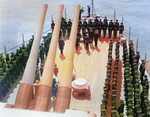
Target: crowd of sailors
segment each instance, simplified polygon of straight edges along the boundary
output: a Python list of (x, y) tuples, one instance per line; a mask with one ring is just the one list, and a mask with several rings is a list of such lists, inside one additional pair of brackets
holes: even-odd
[[(78, 25), (78, 29), (76, 41), (76, 50), (78, 50), (79, 43), (82, 42), (86, 46), (86, 50), (89, 50), (89, 44), (93, 44), (93, 41), (96, 48), (97, 46), (98, 38), (102, 38), (100, 37), (106, 38), (106, 33), (108, 33), (108, 38), (114, 38), (114, 39), (118, 38), (120, 34), (123, 34), (124, 28), (124, 27), (123, 23), (120, 23), (120, 25), (117, 19), (114, 23), (111, 19), (109, 23), (107, 17), (104, 18), (102, 22), (102, 19), (98, 19), (97, 17), (93, 20), (95, 21), (91, 21), (94, 19), (90, 19), (89, 18), (88, 23), (86, 19), (83, 20), (85, 21), (79, 20)], [(65, 37), (66, 34), (69, 37), (71, 30), (72, 23), (70, 19), (69, 19), (68, 23), (64, 18), (62, 18), (61, 27), (59, 38), (64, 37)], [(64, 40), (62, 39), (59, 40), (59, 45), (61, 53), (62, 54), (63, 54), (64, 44)], [(52, 20), (51, 29), (52, 27), (52, 31), (54, 30), (54, 26), (55, 24)]]
[(1, 54), (0, 55), (0, 100), (2, 100), (6, 95), (6, 94), (9, 90), (9, 89), (22, 74), (26, 65), (32, 45), (33, 40), (32, 38), (26, 46), (23, 44), (20, 48), (16, 50), (16, 54), (15, 52), (11, 52), (11, 54), (6, 53), (5, 55)]
[[(32, 37), (29, 42), (29, 43), (25, 45), (25, 43), (20, 47), (17, 50), (16, 48), (16, 52), (11, 52), (9, 55), (8, 53), (4, 54), (0, 54), (0, 100), (4, 99), (4, 96), (5, 98), (7, 92), (8, 92), (10, 87), (14, 84), (17, 79), (21, 77), (21, 76), (24, 71), (24, 69), (26, 65), (32, 45), (34, 38), (34, 36), (32, 36)], [(41, 64), (40, 68), (37, 66), (39, 66), (38, 64), (44, 62), (45, 59), (47, 55), (49, 48), (49, 46), (51, 38), (51, 33), (48, 33), (48, 35), (44, 37), (44, 41), (40, 46), (37, 60), (37, 65), (35, 75), (35, 81), (38, 80), (40, 80), (40, 76), (42, 76), (43, 69), (43, 65)], [(39, 73), (40, 70), (40, 75)]]
[[(94, 19), (89, 19), (87, 23), (87, 19), (84, 19), (84, 21), (80, 20), (79, 19), (78, 25), (78, 29), (81, 33), (81, 28), (82, 30), (82, 36), (85, 29), (86, 30), (87, 28), (87, 32), (89, 32), (91, 28), (94, 32), (95, 31), (97, 30), (100, 37), (102, 35), (103, 37), (104, 39), (108, 30), (108, 38), (111, 38), (112, 35), (114, 39), (115, 38), (116, 38), (118, 34), (117, 33), (119, 30), (119, 34), (123, 34), (124, 28), (124, 27), (123, 23), (120, 23), (120, 25), (117, 19), (114, 23), (111, 19), (109, 23), (107, 17), (104, 18), (102, 22), (102, 19), (98, 19), (97, 17), (93, 20), (95, 21), (91, 21)], [(68, 37), (70, 34), (72, 23), (70, 19), (69, 19), (68, 23), (64, 18), (62, 18), (61, 27), (60, 35), (66, 36), (65, 35), (67, 30)], [(53, 20), (51, 25), (52, 31), (54, 30), (54, 26), (55, 24)]]
[(105, 38), (107, 30), (108, 30), (108, 37), (111, 38), (112, 34), (113, 31), (113, 38), (116, 38), (117, 34), (117, 31), (119, 31), (119, 34), (123, 34), (124, 28), (123, 23), (122, 22), (119, 26), (119, 23), (117, 19), (116, 22), (113, 23), (111, 19), (109, 23), (107, 17), (104, 18), (102, 22), (102, 19), (98, 19), (97, 16), (92, 23), (92, 19), (89, 19), (87, 23), (86, 19), (84, 19), (83, 23), (80, 19), (78, 25), (78, 29), (83, 29), (81, 30), (87, 29), (89, 33), (89, 29), (92, 28), (93, 31), (98, 30), (98, 34), (101, 36), (102, 34), (103, 38)]
[[(150, 112), (148, 96), (149, 90), (149, 83), (147, 75), (145, 73), (145, 62), (143, 59), (139, 68), (139, 63), (140, 55), (138, 51), (135, 54), (134, 46), (132, 40), (129, 41), (129, 45), (127, 48), (127, 44), (124, 40), (123, 45), (123, 51), (124, 75), (125, 83), (124, 81), (125, 93), (125, 101), (127, 108), (127, 116), (133, 116), (133, 115), (137, 117), (148, 117), (150, 116)], [(133, 108), (133, 111), (129, 111), (132, 110)]]

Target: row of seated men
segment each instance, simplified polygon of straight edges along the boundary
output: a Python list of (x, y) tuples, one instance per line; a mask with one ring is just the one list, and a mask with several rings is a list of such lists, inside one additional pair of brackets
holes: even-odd
[[(91, 19), (89, 19), (88, 23), (85, 18), (82, 24), (82, 21), (80, 20), (78, 24), (78, 28), (79, 30), (82, 29), (82, 30), (87, 29), (89, 32), (90, 27), (91, 28), (94, 30), (98, 30), (99, 35), (101, 35), (102, 29), (103, 31), (103, 38), (105, 38), (107, 29), (108, 29), (108, 38), (111, 38), (113, 36), (113, 38), (116, 38), (117, 34), (117, 31), (119, 31), (119, 34), (123, 34), (124, 28), (124, 26), (122, 22), (119, 26), (119, 23), (117, 19), (115, 23), (112, 22), (112, 20), (110, 20), (109, 24), (108, 21), (106, 17), (105, 18), (103, 21), (103, 23), (101, 19), (99, 20), (96, 18), (93, 23)], [(113, 31), (113, 35), (112, 34)]]

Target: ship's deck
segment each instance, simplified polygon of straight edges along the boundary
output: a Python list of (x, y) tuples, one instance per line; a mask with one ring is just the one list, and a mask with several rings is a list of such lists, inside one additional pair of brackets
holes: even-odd
[[(89, 112), (89, 111), (94, 113), (98, 115), (96, 116), (100, 116), (101, 111), (100, 107), (102, 102), (101, 103), (103, 93), (103, 89), (105, 81), (106, 75), (106, 67), (108, 60), (108, 49), (109, 43), (108, 43), (101, 38), (104, 41), (98, 41), (98, 48), (96, 48), (93, 46), (92, 45), (89, 49), (89, 52), (86, 51), (83, 43), (80, 43), (80, 47), (79, 48), (80, 52), (75, 52), (74, 59), (74, 66), (75, 70), (74, 71), (76, 75), (76, 78), (84, 78), (90, 81), (90, 83), (91, 97), (82, 97), (82, 95), (79, 96), (74, 98), (71, 94), (70, 110), (78, 110), (85, 111)], [(59, 47), (57, 50), (55, 62), (56, 63), (59, 70), (58, 75), (58, 79), (60, 79), (63, 68), (63, 67), (65, 60), (66, 59), (62, 60), (63, 58), (64, 57), (60, 56), (60, 52)], [(67, 49), (68, 45), (68, 40), (65, 41), (64, 52), (64, 56), (66, 56)], [(113, 47), (112, 57), (115, 58), (115, 47), (116, 47), (114, 42)], [(120, 58), (122, 61), (122, 51), (120, 51)], [(122, 50), (122, 46), (120, 46), (120, 50)], [(120, 95), (123, 96), (123, 94)]]
[[(76, 99), (72, 96), (71, 95), (70, 109), (76, 110), (89, 111), (93, 112), (94, 113), (98, 115), (96, 116), (100, 116), (100, 109), (103, 92), (104, 82), (105, 84), (106, 72), (106, 67), (108, 60), (108, 49), (109, 43), (105, 42), (98, 41), (98, 48), (93, 49), (94, 46), (89, 48), (89, 50), (91, 54), (87, 53), (85, 49), (84, 44), (81, 43), (80, 45), (82, 49), (79, 55), (77, 54), (75, 54), (74, 59), (74, 65), (76, 76), (76, 78), (84, 78), (90, 81), (91, 99), (88, 96), (87, 99), (83, 99), (83, 97), (81, 100), (81, 97), (80, 95), (80, 100), (76, 98)], [(60, 59), (60, 51), (58, 48), (57, 51), (56, 59), (55, 61), (59, 70), (58, 77), (60, 80), (63, 67), (64, 62), (65, 60)], [(64, 55), (66, 55), (68, 40), (66, 40), (65, 43), (64, 51)], [(115, 45), (114, 43), (113, 49), (114, 51), (115, 50)], [(113, 57), (114, 59), (114, 52), (113, 50)], [(122, 55), (121, 53), (120, 57)]]

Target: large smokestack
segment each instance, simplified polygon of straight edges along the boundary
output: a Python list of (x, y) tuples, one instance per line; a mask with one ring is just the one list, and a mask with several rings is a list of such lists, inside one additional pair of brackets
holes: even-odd
[(60, 4), (58, 10), (57, 16), (54, 29), (51, 42), (47, 58), (45, 64), (43, 73), (40, 83), (37, 94), (35, 106), (35, 110), (40, 111), (48, 111), (49, 107), (51, 94), (52, 90), (53, 74), (54, 71), (55, 59), (57, 47), (57, 43), (58, 41), (60, 28), (62, 17), (62, 16), (64, 5)]
[(72, 25), (71, 34), (70, 33), (69, 43), (67, 51), (66, 59), (64, 65), (64, 66), (61, 77), (60, 83), (58, 87), (56, 98), (56, 102), (54, 110), (54, 112), (58, 112), (63, 113), (67, 110), (65, 109), (69, 109), (71, 93), (71, 84), (72, 80), (73, 64), (74, 56), (75, 46), (77, 34), (78, 24), (80, 8), (80, 5), (76, 5), (75, 8), (74, 17)]
[(34, 82), (35, 72), (36, 67), (37, 59), (39, 48), (40, 43), (43, 29), (46, 13), (48, 5), (47, 4), (43, 4), (41, 13), (37, 28), (36, 32), (34, 36), (34, 40), (32, 46), (29, 58), (27, 62), (27, 63), (22, 79), (22, 83), (20, 85), (16, 99), (15, 104), (15, 108), (26, 109), (28, 109), (31, 97), (32, 92), (33, 90), (32, 86)]

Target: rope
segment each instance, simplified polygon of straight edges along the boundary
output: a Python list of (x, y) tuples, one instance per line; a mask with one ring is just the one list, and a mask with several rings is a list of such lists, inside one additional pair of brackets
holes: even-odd
[[(18, 45), (13, 47), (13, 48), (8, 49), (6, 52), (7, 52), (16, 48), (23, 44), (24, 43), (22, 43)], [(50, 29), (42, 33), (43, 34), (52, 30)], [(30, 39), (24, 42), (25, 43), (29, 42), (29, 41)], [(5, 53), (4, 51), (3, 53)], [(42, 39), (42, 38), (41, 37), (41, 39)]]
[(46, 31), (41, 34), (45, 34), (47, 32), (51, 31), (53, 29), (50, 29)]
[[(6, 45), (3, 46), (5, 46), (9, 44), (23, 34), (21, 32), (21, 34), (17, 36), (13, 39), (9, 41)], [(35, 24), (28, 29), (23, 32), (24, 33), (28, 31), (37, 25), (39, 23)], [(47, 17), (45, 18), (47, 19), (52, 16), (50, 15)], [(52, 15), (56, 14), (56, 12), (52, 14)]]
[[(9, 43), (16, 39), (20, 36), (22, 35), (22, 33), (16, 37), (7, 43), (5, 46), (9, 44), (11, 44)], [(27, 32), (29, 30), (35, 26), (35, 25), (31, 27), (25, 31), (23, 33)]]
[[(23, 44), (22, 42), (22, 44), (20, 44), (6, 51), (7, 52), (16, 48)], [(23, 43), (25, 43), (26, 43), (30, 40), (27, 41)], [(5, 53), (4, 51), (3, 53)]]

